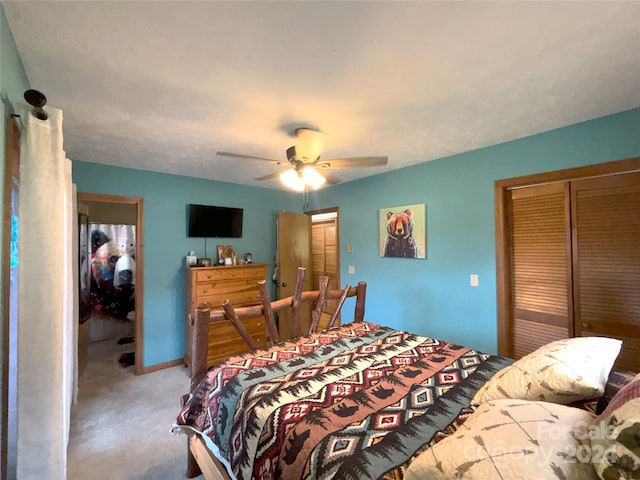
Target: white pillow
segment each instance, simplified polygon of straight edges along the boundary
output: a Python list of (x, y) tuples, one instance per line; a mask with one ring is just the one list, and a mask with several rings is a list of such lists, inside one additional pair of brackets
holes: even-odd
[(610, 371), (620, 351), (622, 341), (605, 337), (575, 337), (552, 342), (525, 356), (501, 370), (480, 388), (472, 400), (472, 404), (479, 404), (486, 401), (502, 398), (514, 398), (544, 401), (565, 404), (580, 400), (599, 397), (603, 394)]
[[(546, 402), (506, 399), (502, 399), (484, 403), (451, 435), (420, 454), (409, 465), (404, 476), (405, 480), (483, 479), (554, 480), (597, 480), (597, 476), (588, 456), (589, 449), (574, 437), (584, 438), (584, 429), (593, 422), (594, 416), (585, 410)], [(573, 429), (582, 433), (573, 437)]]

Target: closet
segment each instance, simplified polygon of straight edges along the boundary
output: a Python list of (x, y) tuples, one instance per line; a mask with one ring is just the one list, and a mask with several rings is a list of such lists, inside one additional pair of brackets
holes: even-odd
[(640, 158), (513, 179), (496, 181), (497, 256), (498, 272), (498, 319), (499, 353), (518, 358), (553, 340), (576, 336), (607, 336), (622, 339), (623, 345), (617, 364), (618, 368), (640, 372)]
[[(337, 211), (327, 212), (328, 213), (312, 214), (311, 244), (312, 268), (313, 273), (312, 288), (317, 291), (320, 287), (320, 281), (321, 277), (325, 276), (329, 277), (329, 289), (341, 290), (339, 275), (338, 244)], [(324, 330), (337, 306), (337, 300), (327, 300), (324, 307), (319, 324), (318, 331)]]

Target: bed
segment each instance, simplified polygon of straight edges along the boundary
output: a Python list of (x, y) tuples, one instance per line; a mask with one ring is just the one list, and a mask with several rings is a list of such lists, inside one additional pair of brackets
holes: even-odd
[[(346, 287), (341, 291), (328, 291), (325, 285), (318, 292), (296, 292), (292, 298), (265, 303), (261, 308), (234, 309), (227, 301), (222, 312), (199, 311), (194, 326), (224, 317), (236, 325), (242, 336), (241, 319), (260, 314), (272, 323), (274, 313), (283, 308), (297, 308), (305, 301), (323, 302), (327, 297), (340, 299), (338, 311), (347, 297), (357, 297), (354, 321), (319, 332), (312, 332), (287, 342), (275, 342), (271, 347), (232, 357), (206, 371), (204, 365), (194, 369), (191, 392), (185, 399), (172, 431), (189, 435), (188, 477), (203, 473), (206, 479), (362, 479), (449, 478), (444, 469), (453, 468), (461, 478), (501, 478), (481, 469), (495, 469), (495, 463), (472, 459), (476, 451), (440, 447), (461, 436), (479, 443), (481, 435), (469, 435), (466, 426), (507, 413), (511, 420), (518, 416), (511, 411), (516, 399), (506, 406), (504, 391), (514, 388), (508, 374), (514, 366), (513, 360), (443, 341), (364, 321), (364, 284), (356, 288)], [(558, 417), (570, 418), (571, 425), (593, 422), (596, 417), (586, 407), (601, 397), (616, 355), (616, 344), (596, 345), (580, 345), (581, 353), (599, 351), (583, 367), (598, 385), (573, 383), (567, 388), (565, 374), (560, 379), (545, 377), (540, 388), (547, 389), (517, 404), (517, 412), (527, 412), (515, 431), (506, 432), (506, 445), (515, 441), (523, 426), (538, 420), (541, 411), (555, 422)], [(560, 478), (596, 478), (591, 462), (575, 462), (567, 467), (566, 456), (564, 461), (549, 470)], [(561, 352), (551, 349), (555, 364), (543, 367), (545, 373), (555, 368), (566, 348), (563, 344)], [(558, 448), (565, 453), (569, 440), (561, 437)], [(486, 460), (487, 445), (482, 445), (480, 455)], [(516, 384), (521, 384), (522, 371), (518, 369)], [(574, 341), (569, 353), (576, 356)], [(466, 458), (463, 468), (455, 463)], [(532, 478), (547, 478), (541, 472)], [(454, 458), (444, 459), (448, 451)], [(538, 363), (531, 371), (541, 370)], [(317, 324), (315, 310), (312, 324)]]

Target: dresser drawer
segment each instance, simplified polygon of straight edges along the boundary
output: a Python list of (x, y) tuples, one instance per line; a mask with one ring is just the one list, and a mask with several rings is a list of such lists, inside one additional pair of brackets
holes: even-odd
[(209, 282), (215, 280), (219, 280), (221, 277), (221, 272), (216, 270), (209, 269), (201, 271), (195, 271), (196, 279), (196, 283)]
[[(224, 320), (209, 325), (208, 336), (208, 344), (207, 365), (211, 366), (230, 356), (247, 352), (249, 348), (245, 341), (240, 337), (237, 331), (230, 321)], [(264, 318), (253, 318), (251, 319), (241, 320), (249, 334), (253, 337), (259, 348), (266, 348), (267, 343), (266, 338), (266, 331)]]
[(212, 309), (222, 309), (222, 303), (228, 299), (233, 306), (243, 306), (249, 304), (257, 304), (259, 301), (259, 294), (256, 289), (242, 291), (230, 292), (223, 294), (216, 293), (212, 295), (198, 297), (196, 301), (196, 306), (199, 308), (203, 308), (206, 306)]
[(256, 281), (264, 278), (264, 267), (259, 266), (253, 267), (249, 267), (245, 266), (241, 268), (233, 268), (235, 267), (226, 268), (222, 267), (219, 272), (215, 272), (220, 274), (220, 280), (233, 279), (256, 279)]
[[(248, 346), (239, 336), (237, 339), (221, 344), (209, 344), (207, 359), (207, 366), (210, 367), (217, 364), (222, 360), (230, 356), (245, 353), (248, 351)], [(266, 348), (266, 335), (252, 335), (258, 344), (258, 348)]]
[(258, 291), (257, 282), (258, 281), (241, 279), (237, 280), (216, 281), (205, 283), (197, 284), (195, 289), (197, 298), (214, 294), (219, 295), (224, 295), (251, 290)]
[[(215, 322), (209, 326), (208, 335), (208, 339), (209, 345), (228, 342), (231, 340), (241, 339), (238, 332), (230, 321), (225, 320), (223, 321)], [(241, 320), (245, 328), (252, 336), (257, 337), (261, 335), (266, 335), (265, 322), (263, 318), (256, 318)], [(245, 348), (248, 348), (246, 344), (245, 342)]]

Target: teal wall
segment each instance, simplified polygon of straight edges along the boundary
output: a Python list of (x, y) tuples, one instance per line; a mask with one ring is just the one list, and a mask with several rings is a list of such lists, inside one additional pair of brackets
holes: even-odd
[[(5, 150), (6, 120), (10, 114), (15, 112), (18, 102), (22, 101), (24, 91), (29, 89), (29, 83), (16, 47), (12, 33), (9, 28), (2, 5), (0, 3), (0, 113), (3, 120), (0, 129), (0, 157), (2, 161), (0, 172), (0, 193), (4, 200), (5, 164)], [(4, 244), (1, 244), (4, 237), (3, 226), (4, 222), (0, 222), (0, 265), (3, 265)], [(4, 358), (4, 345), (1, 344), (4, 338), (0, 337), (0, 368)], [(4, 321), (4, 304), (0, 301), (0, 323)], [(0, 292), (3, 288), (3, 275), (0, 275)], [(6, 386), (2, 385), (3, 391)]]
[[(490, 354), (497, 351), (494, 192), (494, 180), (535, 173), (640, 156), (640, 109), (626, 112), (506, 143), (319, 190), (310, 194), (308, 209), (340, 207), (341, 275), (343, 285), (363, 280), (368, 283), (367, 320), (475, 347)], [(105, 166), (74, 161), (73, 175), (79, 191), (144, 197), (145, 214), (144, 325), (145, 366), (181, 358), (184, 346), (184, 255), (193, 248), (199, 256), (203, 254), (203, 240), (186, 238), (185, 208), (189, 202), (243, 207), (245, 211), (245, 231), (242, 239), (230, 241), (239, 252), (252, 251), (256, 261), (272, 264), (275, 247), (275, 218), (277, 210), (302, 211), (301, 195), (198, 179)], [(427, 260), (380, 258), (378, 248), (379, 228), (378, 209), (416, 203), (427, 204)], [(469, 287), (469, 274), (479, 274), (479, 288)], [(214, 256), (215, 240), (209, 240), (208, 255)], [(356, 275), (347, 274), (348, 265), (355, 265)], [(345, 312), (350, 312), (353, 305), (351, 299), (345, 306)], [(346, 244), (353, 246), (351, 255), (345, 252)]]
[[(640, 156), (640, 108), (618, 114), (506, 143), (410, 167), (325, 189), (312, 196), (310, 208), (340, 206), (341, 279), (343, 284), (364, 280), (368, 283), (366, 315), (367, 320), (471, 346), (489, 353), (497, 351), (494, 191), (494, 182), (500, 179)], [(428, 258), (424, 260), (378, 257), (379, 208), (420, 203), (427, 204), (427, 242)], [(479, 288), (469, 287), (469, 274), (479, 274)], [(348, 265), (355, 265), (355, 275), (346, 274)], [(347, 254), (344, 247), (352, 244), (353, 253)]]
[(268, 278), (273, 275), (276, 215), (279, 210), (300, 211), (302, 207), (301, 195), (267, 189), (241, 186), (228, 183), (88, 163), (73, 160), (73, 180), (79, 192), (142, 197), (144, 204), (144, 285), (143, 296), (144, 354), (143, 367), (181, 358), (184, 354), (185, 306), (185, 256), (193, 249), (199, 257), (205, 257), (205, 240), (201, 238), (188, 238), (186, 232), (186, 207), (190, 203), (239, 207), (244, 209), (243, 238), (225, 239), (207, 239), (206, 256), (216, 259), (216, 244), (231, 244), (240, 255), (251, 251), (255, 263), (269, 263)]

